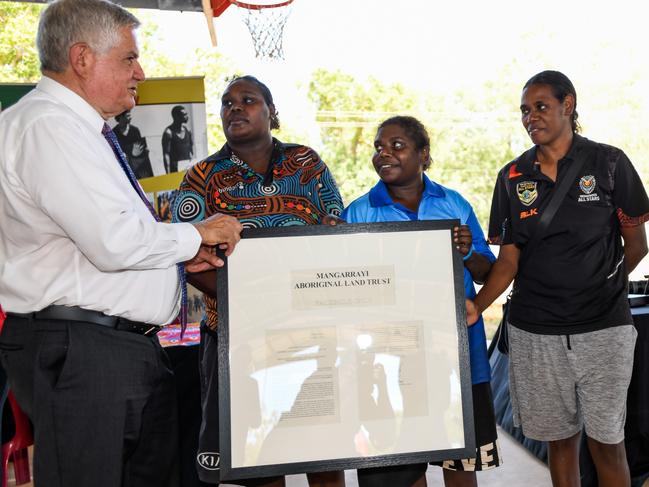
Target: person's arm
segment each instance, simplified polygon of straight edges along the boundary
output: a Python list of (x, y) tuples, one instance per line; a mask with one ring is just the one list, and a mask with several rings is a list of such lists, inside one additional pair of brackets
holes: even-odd
[(212, 296), (216, 296), (216, 268), (224, 266), (224, 261), (216, 255), (216, 247), (205, 242), (215, 241), (228, 257), (231, 254), (236, 244), (240, 239), (240, 233), (243, 227), (236, 218), (220, 214), (215, 214), (205, 220), (193, 224), (201, 234), (205, 236), (196, 256), (184, 263), (187, 274), (187, 281), (202, 292)]
[(311, 198), (314, 204), (325, 214), (336, 216), (341, 214), (343, 210), (343, 202), (337, 185), (333, 176), (325, 163), (321, 160), (316, 152), (311, 149), (314, 162), (314, 166), (306, 169), (311, 172), (310, 179), (313, 189)]
[(451, 197), (457, 193), (457, 204), (459, 211), (459, 215), (463, 224), (453, 229), (454, 242), (457, 249), (463, 257), (465, 266), (470, 273), (474, 283), (483, 284), (487, 278), (493, 263), (496, 259), (488, 245), (485, 239), (484, 234), (470, 203), (458, 193), (452, 192), (448, 196)]
[(131, 156), (134, 157), (138, 157), (142, 156), (146, 149), (146, 144), (144, 140), (145, 139), (139, 139), (133, 143), (131, 147)]
[(480, 284), (484, 283), (492, 268), (492, 262), (482, 254), (475, 252), (474, 251), (464, 263), (471, 274), (475, 283)]
[(621, 232), (624, 243), (624, 248), (625, 262), (627, 273), (631, 273), (645, 256), (647, 255), (648, 251), (646, 233), (644, 224), (632, 226), (621, 226)]
[(485, 282), (492, 266), (492, 261), (479, 250), (477, 244), (474, 250), (472, 234), (469, 224), (453, 228), (454, 241), (456, 248), (464, 258), (464, 264), (471, 274), (474, 282), (481, 284)]
[(489, 274), (487, 281), (478, 293), (475, 299), (466, 301), (467, 309), (467, 322), (470, 326), (477, 321), (482, 312), (498, 298), (509, 286), (512, 282), (518, 271), (518, 264), (520, 256), (520, 250), (513, 244), (502, 245), (496, 261), (493, 265)]
[(224, 261), (216, 255), (216, 245), (220, 249), (224, 251), (225, 256), (231, 255), (236, 245), (240, 239), (240, 234), (243, 229), (242, 224), (235, 218), (231, 216), (220, 214), (215, 214), (200, 222), (191, 224), (197, 229), (201, 237), (201, 245), (196, 255), (191, 259), (185, 262), (185, 268), (187, 272), (194, 273), (198, 273), (213, 270), (224, 265)]
[(624, 152), (618, 149), (610, 148), (609, 167), (611, 162), (615, 162), (613, 201), (616, 208), (622, 237), (624, 242), (625, 265), (628, 273), (633, 270), (647, 253), (647, 242), (644, 223), (649, 221), (649, 200), (644, 186), (637, 172)]
[[(197, 282), (202, 279), (211, 280), (212, 286), (216, 282), (211, 273), (208, 277), (207, 272), (223, 265), (223, 261), (215, 254), (215, 244), (225, 251), (225, 255), (229, 256), (240, 238), (240, 233), (243, 228), (240, 222), (234, 217), (221, 214), (215, 214), (204, 219), (204, 210), (199, 212), (198, 207), (205, 205), (205, 188), (204, 173), (197, 171), (195, 165), (187, 171), (175, 196), (175, 201), (171, 210), (173, 223), (190, 223), (200, 232), (202, 244), (196, 256), (185, 264), (186, 271), (195, 275), (197, 287), (202, 289), (204, 285)], [(180, 208), (196, 208), (197, 211), (182, 212)], [(189, 181), (201, 181), (203, 184), (190, 184)]]
[(347, 222), (343, 218), (333, 215), (326, 215), (321, 219), (321, 224), (324, 225), (335, 226), (339, 224), (346, 224)]
[[(111, 148), (100, 133), (92, 134), (69, 118), (48, 116), (33, 121), (24, 131), (21, 140), (16, 140), (17, 161), (25, 161), (16, 167), (16, 173), (30, 198), (60, 229), (57, 234), (73, 241), (86, 258), (102, 271), (118, 271), (128, 269), (163, 269), (196, 256), (201, 240), (200, 233), (190, 225), (173, 225), (155, 222), (132, 189)], [(88, 139), (79, 143), (80, 131)]]
[[(487, 280), (473, 301), (466, 300), (467, 312), (467, 322), (469, 326), (475, 323), (483, 311), (497, 299), (509, 286), (517, 274), (520, 255), (520, 251), (513, 241), (513, 229), (511, 220), (510, 195), (508, 176), (515, 161), (506, 165), (499, 171), (493, 193), (489, 222), (489, 241), (500, 246), (499, 254), (488, 275)], [(489, 249), (485, 241), (484, 245)]]
[(171, 140), (172, 136), (171, 132), (168, 127), (163, 133), (162, 138), (162, 147), (164, 168), (166, 173), (169, 173), (170, 169), (170, 162)]
[[(198, 231), (201, 237), (201, 242), (202, 246), (213, 247), (218, 245), (220, 249), (224, 250), (226, 256), (231, 255), (236, 245), (240, 239), (240, 233), (243, 228), (242, 224), (235, 218), (231, 216), (220, 214), (215, 214), (202, 221), (192, 224)], [(212, 260), (208, 255), (199, 251), (200, 258), (206, 260)]]
[(471, 274), (471, 277), (475, 283), (480, 284), (484, 283), (491, 270), (491, 267), (496, 259), (488, 246), (474, 212), (470, 205), (467, 203), (469, 207), (469, 216), (466, 224), (453, 228), (453, 240), (457, 249), (464, 260), (464, 264)]
[(138, 128), (130, 124), (131, 139), (133, 142), (131, 145), (130, 155), (134, 157), (139, 157), (145, 152), (146, 148), (146, 140), (142, 137), (140, 132)]

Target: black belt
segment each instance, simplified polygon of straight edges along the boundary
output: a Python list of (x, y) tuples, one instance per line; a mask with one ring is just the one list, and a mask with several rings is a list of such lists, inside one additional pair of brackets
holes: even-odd
[(115, 330), (132, 332), (146, 336), (151, 336), (155, 335), (160, 331), (162, 327), (145, 323), (133, 321), (120, 317), (106, 315), (98, 311), (88, 310), (77, 307), (72, 307), (56, 305), (51, 305), (40, 311), (28, 313), (15, 313), (7, 312), (7, 316), (13, 316), (27, 319), (56, 320), (86, 322), (115, 329)]

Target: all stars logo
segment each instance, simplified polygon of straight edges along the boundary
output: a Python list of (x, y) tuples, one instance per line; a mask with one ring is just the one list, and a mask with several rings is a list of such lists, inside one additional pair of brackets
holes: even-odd
[(582, 202), (599, 201), (600, 199), (598, 194), (594, 193), (596, 186), (596, 180), (595, 176), (591, 175), (585, 175), (580, 178), (579, 183), (579, 187), (583, 194), (579, 195), (578, 202)]
[(537, 183), (533, 181), (525, 181), (517, 183), (516, 188), (519, 199), (525, 206), (529, 206), (536, 200), (538, 196), (537, 187)]
[(591, 194), (594, 190), (596, 185), (596, 178), (592, 175), (587, 175), (580, 178), (579, 186), (583, 193), (587, 194)]

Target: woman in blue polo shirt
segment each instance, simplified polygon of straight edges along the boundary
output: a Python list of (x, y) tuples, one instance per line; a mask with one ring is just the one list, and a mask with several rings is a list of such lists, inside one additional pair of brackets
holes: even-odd
[[(397, 116), (385, 120), (378, 128), (374, 143), (375, 149), (372, 162), (380, 180), (368, 193), (355, 200), (344, 210), (342, 217), (350, 223), (445, 219), (459, 219), (462, 226), (454, 228), (454, 238), (457, 250), (463, 255), (465, 265), (464, 278), (466, 297), (475, 297), (474, 281), (480, 283), (484, 281), (495, 258), (484, 239), (483, 233), (471, 206), (459, 193), (430, 180), (424, 173), (431, 165), (429, 136), (421, 122), (410, 116)], [(484, 325), (481, 317), (468, 331), (473, 389), (474, 415), (477, 448), (475, 458), (444, 461), (439, 464), (443, 467), (445, 486), (477, 485), (475, 471), (493, 468), (500, 464), (490, 383), (490, 370), (488, 361)], [(379, 486), (408, 487), (425, 485), (426, 464), (360, 469), (358, 473), (359, 487)]]

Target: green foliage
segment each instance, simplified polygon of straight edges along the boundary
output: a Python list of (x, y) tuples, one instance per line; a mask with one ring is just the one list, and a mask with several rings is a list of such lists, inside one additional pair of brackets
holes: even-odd
[(519, 154), (528, 146), (529, 142), (521, 126), (518, 113), (515, 109), (519, 102), (513, 97), (518, 96), (517, 89), (504, 80), (486, 84), (469, 92), (458, 91), (443, 103), (439, 102), (435, 105), (442, 108), (431, 117), (429, 124), (432, 128), (431, 149), (435, 162), (431, 170), (433, 179), (460, 192), (472, 205), (485, 231), (488, 222), (492, 193), (497, 173), (500, 168)]
[(0, 82), (32, 82), (38, 80), (40, 74), (38, 57), (35, 42), (38, 18), (44, 6), (39, 4), (6, 2), (2, 1), (0, 5), (0, 49)]
[(343, 198), (346, 203), (365, 192), (376, 182), (376, 175), (371, 164), (375, 131), (377, 126), (383, 119), (396, 114), (411, 111), (417, 104), (417, 97), (400, 84), (385, 85), (371, 77), (363, 83), (358, 82), (351, 75), (336, 71), (321, 69), (315, 71), (309, 84), (309, 100), (315, 104), (317, 111), (316, 121), (319, 126), (323, 146), (321, 156), (331, 168), (340, 187)]

